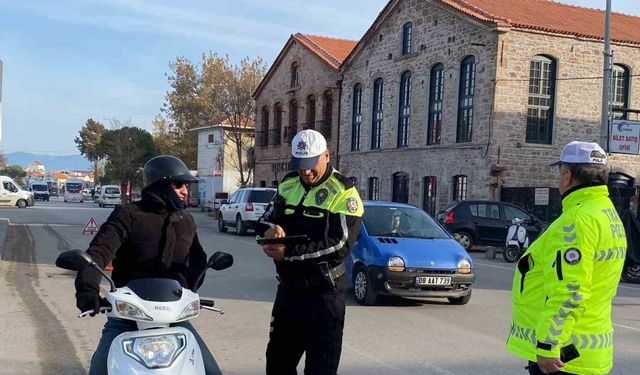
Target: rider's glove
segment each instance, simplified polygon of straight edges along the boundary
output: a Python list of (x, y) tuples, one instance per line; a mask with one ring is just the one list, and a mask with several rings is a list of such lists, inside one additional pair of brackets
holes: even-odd
[(92, 291), (83, 292), (77, 293), (76, 298), (77, 302), (76, 304), (79, 310), (82, 312), (93, 310), (93, 313), (90, 314), (90, 316), (94, 316), (100, 312), (100, 307), (104, 305), (103, 300), (98, 293)]

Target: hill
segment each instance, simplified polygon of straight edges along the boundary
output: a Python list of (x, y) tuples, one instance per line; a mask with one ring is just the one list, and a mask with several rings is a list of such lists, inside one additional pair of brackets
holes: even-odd
[(19, 165), (23, 168), (26, 168), (32, 161), (39, 161), (43, 163), (47, 171), (60, 170), (92, 170), (92, 165), (83, 155), (58, 155), (36, 154), (24, 152), (12, 152), (5, 154), (8, 164), (15, 164)]

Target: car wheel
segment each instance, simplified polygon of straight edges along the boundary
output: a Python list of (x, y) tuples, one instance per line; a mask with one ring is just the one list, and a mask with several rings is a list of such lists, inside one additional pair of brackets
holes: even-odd
[(365, 267), (361, 266), (356, 268), (353, 278), (354, 294), (356, 300), (359, 304), (364, 305), (375, 305), (378, 297), (378, 293), (375, 289), (370, 277)]
[(470, 288), (467, 294), (467, 295), (460, 297), (447, 297), (448, 301), (453, 305), (464, 305), (468, 303), (471, 297), (472, 293), (472, 289)]
[(218, 231), (223, 233), (228, 231), (224, 223), (223, 217), (220, 215), (218, 219)]
[(506, 262), (511, 263), (515, 262), (519, 259), (522, 254), (520, 248), (517, 246), (510, 245), (512, 246), (507, 246), (503, 251), (503, 258)]
[(467, 232), (465, 231), (459, 231), (455, 233), (458, 235), (458, 241), (464, 248), (464, 249), (468, 251), (473, 246), (474, 242), (473, 236)]
[(21, 199), (17, 201), (17, 206), (20, 208), (26, 208), (28, 205), (26, 200), (22, 199)]
[(634, 261), (629, 260), (625, 265), (622, 273), (622, 277), (625, 282), (630, 283), (640, 284), (640, 263), (632, 262)]
[(247, 232), (247, 228), (242, 219), (240, 215), (238, 215), (236, 219), (236, 234), (240, 236), (242, 236), (246, 234)]

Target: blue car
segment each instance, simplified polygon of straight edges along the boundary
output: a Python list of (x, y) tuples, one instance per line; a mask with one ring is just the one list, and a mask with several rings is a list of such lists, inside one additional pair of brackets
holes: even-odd
[(353, 288), (355, 298), (359, 304), (374, 305), (380, 294), (422, 298), (426, 297), (447, 298), (451, 304), (462, 305), (469, 302), (475, 277), (473, 260), (460, 244), (438, 223), (422, 210), (411, 205), (392, 202), (364, 201), (365, 212), (360, 232), (351, 254), (345, 261), (347, 276)]

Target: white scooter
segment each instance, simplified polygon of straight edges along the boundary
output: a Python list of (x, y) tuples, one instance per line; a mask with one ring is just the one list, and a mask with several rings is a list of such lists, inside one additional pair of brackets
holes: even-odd
[[(127, 286), (117, 289), (113, 281), (93, 260), (87, 253), (81, 250), (70, 250), (60, 254), (56, 261), (56, 266), (68, 270), (79, 271), (88, 266), (96, 268), (110, 283), (110, 291), (106, 293), (106, 299), (111, 307), (101, 307), (100, 312), (106, 312), (108, 317), (130, 320), (137, 323), (138, 330), (124, 333), (116, 337), (109, 349), (107, 366), (109, 375), (131, 374), (136, 375), (166, 374), (199, 375), (205, 374), (201, 350), (192, 332), (182, 327), (171, 327), (171, 324), (185, 321), (198, 317), (201, 308), (224, 314), (224, 312), (213, 307), (214, 301), (210, 299), (202, 299), (196, 292), (208, 268), (220, 270), (230, 267), (233, 263), (233, 257), (229, 254), (217, 252), (210, 257), (206, 267), (197, 278), (193, 291), (184, 288), (174, 279), (140, 279), (129, 282)], [(79, 317), (84, 317), (95, 312), (92, 310), (80, 313)]]
[(514, 218), (511, 225), (508, 230), (503, 257), (506, 262), (512, 263), (518, 260), (527, 249), (529, 245), (529, 237), (526, 228), (521, 224), (525, 221), (518, 218)]

